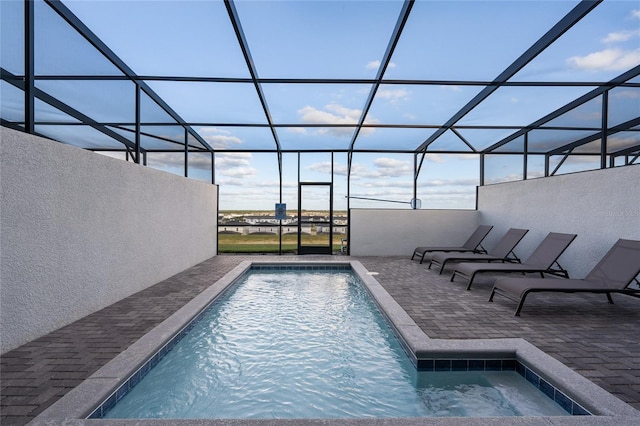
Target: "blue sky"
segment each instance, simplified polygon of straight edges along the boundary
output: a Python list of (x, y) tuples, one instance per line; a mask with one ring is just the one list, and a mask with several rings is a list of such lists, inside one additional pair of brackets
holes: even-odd
[[(239, 1), (235, 3), (259, 78), (374, 78), (401, 9), (402, 1)], [(579, 2), (573, 1), (433, 1), (416, 1), (384, 77), (390, 79), (419, 79), (491, 81)], [(246, 78), (250, 76), (222, 1), (63, 1), (67, 6), (139, 75), (148, 75)], [(607, 81), (640, 63), (640, 1), (607, 0), (512, 78), (516, 81)], [(353, 128), (303, 128), (294, 124), (356, 124), (371, 88), (366, 84), (263, 84), (263, 88), (274, 122), (293, 125), (276, 129), (282, 149), (346, 149), (351, 141)], [(220, 184), (220, 209), (271, 209), (279, 199), (276, 154), (262, 154), (249, 151), (274, 148), (274, 141), (268, 128), (216, 126), (196, 127), (201, 136), (222, 153), (216, 154), (216, 183)], [(149, 85), (188, 122), (266, 124), (266, 119), (252, 84), (238, 83), (200, 83), (148, 81)], [(382, 84), (364, 123), (441, 125), (479, 92), (481, 86)], [(458, 124), (524, 126), (585, 93), (594, 87), (506, 87), (498, 89), (485, 103), (462, 119)], [(477, 155), (449, 155), (434, 153), (427, 155), (417, 184), (424, 208), (474, 208), (479, 169)], [(409, 154), (353, 154), (351, 195), (409, 202), (413, 195), (413, 156)], [(128, 120), (131, 114), (131, 83), (118, 82), (78, 91), (78, 83), (42, 81), (37, 84), (72, 104), (100, 100), (95, 112), (102, 120)], [(90, 54), (86, 46), (71, 43), (72, 35), (62, 49), (50, 44), (51, 36), (44, 30), (36, 36), (36, 53), (43, 55), (35, 70), (42, 73), (115, 73), (110, 65), (97, 60), (79, 63), (79, 58)], [(370, 129), (362, 130), (355, 146), (361, 149), (414, 149), (433, 133), (433, 129)], [(305, 154), (301, 156), (301, 180), (330, 181), (330, 154)], [(515, 179), (523, 171), (520, 157), (488, 158), (487, 182)], [(297, 205), (297, 154), (283, 154), (283, 200), (292, 209)], [(616, 120), (640, 110), (640, 90), (623, 88), (612, 97)], [(334, 154), (335, 209), (346, 209), (346, 154)], [(508, 135), (513, 131), (460, 129), (460, 134), (480, 150)], [(182, 175), (183, 157), (175, 154), (149, 154), (149, 165)], [(189, 176), (210, 181), (209, 155), (193, 155)], [(432, 146), (450, 150), (465, 147), (460, 139), (449, 131)], [(56, 33), (55, 16), (43, 6), (36, 7), (36, 21), (47, 22)], [(352, 200), (351, 207), (406, 208), (396, 204)], [(593, 167), (593, 161), (572, 160), (562, 167), (567, 172)], [(540, 158), (529, 158), (529, 177), (542, 175), (543, 167)], [(143, 118), (151, 118), (154, 112), (143, 110)], [(242, 150), (247, 152), (227, 153), (223, 150)], [(599, 114), (597, 106), (589, 114)]]

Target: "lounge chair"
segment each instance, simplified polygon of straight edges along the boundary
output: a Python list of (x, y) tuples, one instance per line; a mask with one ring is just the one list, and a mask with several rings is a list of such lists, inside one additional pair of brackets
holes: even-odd
[(429, 264), (429, 270), (433, 264), (440, 264), (440, 269), (439, 273), (441, 274), (446, 264), (451, 261), (458, 262), (462, 261), (473, 262), (490, 262), (494, 261), (509, 262), (519, 262), (518, 258), (512, 251), (528, 231), (524, 229), (511, 228), (506, 233), (492, 250), (485, 253), (455, 253), (437, 252), (433, 255)]
[(482, 241), (494, 226), (489, 225), (479, 225), (477, 228), (463, 245), (459, 247), (436, 246), (418, 247), (414, 250), (411, 260), (413, 260), (415, 256), (420, 256), (420, 263), (422, 264), (427, 253), (436, 251), (443, 252), (470, 252), (485, 253), (486, 251), (481, 244)]
[[(572, 242), (576, 238), (576, 234), (567, 234), (550, 232), (542, 241), (529, 257), (523, 263), (487, 263), (489, 264), (461, 262), (456, 265), (450, 280), (453, 281), (457, 275), (468, 279), (467, 291), (470, 289), (474, 279), (477, 274), (486, 272), (515, 273), (539, 273), (543, 279), (545, 273), (562, 276), (569, 279), (568, 272), (560, 266), (557, 260)], [(557, 268), (553, 267), (557, 264)]]
[(620, 239), (614, 245), (584, 279), (525, 278), (501, 278), (494, 285), (489, 301), (491, 303), (496, 293), (518, 302), (515, 317), (519, 315), (527, 296), (533, 292), (551, 292), (574, 293), (582, 292), (591, 293), (606, 293), (609, 303), (613, 303), (610, 293), (618, 293), (630, 295), (636, 297), (640, 297), (640, 289), (628, 288), (629, 284), (634, 281), (640, 272), (640, 241)]

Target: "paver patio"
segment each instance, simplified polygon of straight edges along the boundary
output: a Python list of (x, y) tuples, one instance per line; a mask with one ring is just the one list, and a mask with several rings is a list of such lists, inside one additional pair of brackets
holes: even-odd
[(515, 303), (497, 296), (493, 304), (487, 302), (491, 288), (491, 277), (479, 278), (469, 292), (462, 283), (449, 282), (449, 273), (439, 275), (407, 257), (281, 256), (221, 256), (214, 257), (179, 274), (69, 325), (6, 353), (0, 359), (0, 404), (2, 425), (25, 424), (230, 270), (244, 260), (275, 261), (342, 260), (358, 260), (370, 271), (378, 273), (375, 277), (424, 331), (430, 338), (457, 339), (522, 337), (634, 407), (640, 409), (640, 300), (614, 294), (615, 305), (608, 304), (604, 295), (577, 295), (539, 294), (529, 297), (520, 317), (514, 317)]

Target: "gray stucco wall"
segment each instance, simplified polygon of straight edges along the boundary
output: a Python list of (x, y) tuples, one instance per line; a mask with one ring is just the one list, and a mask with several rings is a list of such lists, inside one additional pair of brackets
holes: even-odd
[(410, 257), (414, 248), (421, 245), (455, 245), (463, 243), (478, 224), (495, 225), (483, 244), (487, 248), (491, 249), (510, 227), (530, 229), (515, 251), (519, 257), (526, 259), (545, 236), (550, 232), (576, 233), (578, 237), (560, 258), (561, 265), (569, 270), (571, 277), (580, 278), (585, 276), (619, 238), (640, 240), (640, 165), (629, 166), (478, 187), (478, 211), (450, 210), (431, 210), (351, 209), (350, 251), (352, 255), (398, 255)]
[(381, 256), (398, 255), (410, 257), (417, 246), (450, 245), (461, 245), (478, 226), (479, 213), (474, 210), (446, 210), (352, 209), (350, 221), (350, 255), (365, 256)]
[(0, 216), (0, 348), (2, 353), (78, 319), (171, 276), (216, 254), (217, 188), (213, 185), (184, 178), (0, 127), (0, 183), (1, 193)]
[(518, 246), (516, 252), (521, 257), (527, 257), (548, 232), (562, 232), (578, 234), (576, 239), (560, 259), (560, 264), (568, 270), (572, 278), (583, 278), (619, 238), (640, 240), (640, 165), (629, 166), (485, 186), (479, 188), (478, 203), (481, 222), (496, 225), (486, 242), (491, 245), (491, 237), (496, 238), (510, 227), (531, 229)]

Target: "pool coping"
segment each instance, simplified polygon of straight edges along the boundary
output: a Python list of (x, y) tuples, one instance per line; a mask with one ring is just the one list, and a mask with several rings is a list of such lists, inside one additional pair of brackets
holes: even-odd
[(546, 424), (553, 425), (594, 424), (629, 425), (638, 423), (640, 412), (542, 351), (524, 339), (518, 338), (483, 339), (430, 339), (374, 277), (359, 261), (268, 261), (244, 261), (189, 302), (44, 411), (29, 424), (33, 425), (58, 424), (80, 425), (98, 423), (108, 425), (146, 424), (173, 425), (204, 425), (273, 424), (275, 420), (209, 419), (154, 419), (150, 420), (132, 419), (85, 419), (92, 412), (149, 359), (149, 354), (156, 353), (191, 320), (195, 317), (253, 266), (268, 265), (290, 266), (298, 268), (305, 265), (315, 266), (349, 266), (359, 277), (394, 330), (399, 336), (414, 364), (421, 360), (482, 359), (515, 359), (533, 370), (549, 384), (562, 390), (569, 397), (590, 412), (592, 416), (467, 418), (337, 419), (301, 419), (285, 420), (277, 419), (277, 423), (338, 425), (368, 423), (389, 425), (404, 424), (442, 424), (446, 425), (485, 424), (499, 425), (516, 424)]

